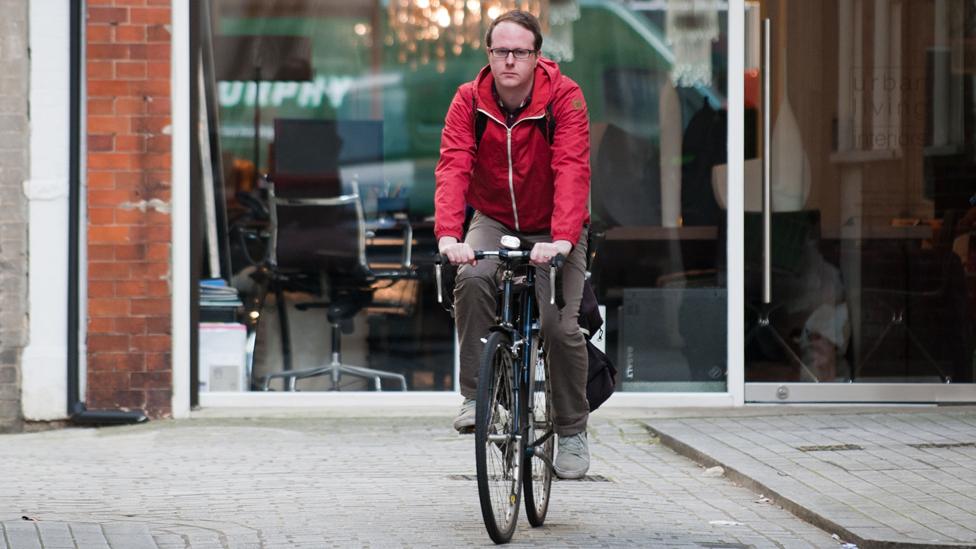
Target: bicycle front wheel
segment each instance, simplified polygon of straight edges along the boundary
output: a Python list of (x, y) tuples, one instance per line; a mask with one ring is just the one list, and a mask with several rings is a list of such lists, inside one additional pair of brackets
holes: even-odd
[(524, 405), (527, 415), (525, 444), (531, 448), (526, 454), (523, 466), (523, 482), (525, 493), (525, 507), (528, 520), (533, 527), (541, 526), (545, 520), (548, 510), (553, 472), (551, 466), (555, 448), (555, 440), (552, 413), (552, 394), (549, 373), (549, 362), (536, 336), (532, 349), (532, 368), (529, 391), (524, 391)]
[(524, 443), (514, 419), (516, 406), (513, 374), (514, 360), (509, 337), (501, 332), (494, 332), (487, 338), (479, 371), (475, 429), (477, 482), (482, 513), (485, 525), (491, 539), (496, 543), (506, 543), (510, 540), (516, 525), (521, 498), (521, 472), (524, 449)]

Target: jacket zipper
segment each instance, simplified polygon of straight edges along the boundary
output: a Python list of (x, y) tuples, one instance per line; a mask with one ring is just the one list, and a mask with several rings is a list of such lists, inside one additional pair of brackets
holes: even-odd
[(526, 120), (536, 120), (544, 117), (544, 115), (523, 118), (516, 121), (511, 128), (484, 110), (480, 108), (477, 110), (482, 113), (490, 119), (506, 128), (507, 153), (508, 167), (508, 181), (516, 231), (520, 231), (519, 218), (516, 203), (516, 199), (514, 190), (513, 169), (513, 164), (511, 142), (512, 130), (520, 123)]

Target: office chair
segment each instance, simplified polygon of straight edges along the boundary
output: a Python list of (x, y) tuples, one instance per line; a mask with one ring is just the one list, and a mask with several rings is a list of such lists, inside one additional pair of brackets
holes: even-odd
[[(943, 367), (925, 343), (942, 342), (949, 348), (949, 360), (954, 363), (965, 363), (968, 330), (965, 293), (961, 261), (951, 248), (959, 212), (955, 210), (946, 210), (942, 227), (931, 248), (908, 249), (896, 260), (903, 265), (885, 271), (885, 285), (863, 287), (861, 294), (879, 304), (887, 314), (887, 321), (874, 343), (852, 371), (850, 381), (854, 381), (894, 333), (901, 332), (906, 338), (904, 346), (906, 361), (914, 350), (944, 383), (952, 383), (952, 377)], [(961, 332), (949, 337), (941, 330), (937, 338), (924, 338), (917, 332), (927, 324), (924, 320), (912, 322), (913, 317), (920, 319), (927, 313), (938, 320), (934, 323), (941, 325), (945, 318), (951, 318), (948, 329), (957, 329)]]
[[(297, 370), (287, 370), (264, 376), (262, 380), (262, 390), (269, 390), (272, 379), (284, 379), (287, 390), (294, 391), (297, 380), (327, 374), (331, 376), (333, 389), (337, 391), (342, 374), (373, 380), (375, 390), (382, 390), (382, 379), (397, 381), (402, 391), (407, 389), (404, 375), (342, 363), (341, 338), (343, 324), (372, 302), (374, 287), (378, 281), (386, 280), (390, 281), (414, 276), (410, 264), (405, 262), (401, 269), (381, 271), (371, 270), (366, 261), (365, 248), (366, 234), (365, 223), (357, 185), (353, 181), (351, 193), (329, 198), (282, 198), (274, 186), (271, 191), (272, 236), (270, 246), (274, 260), (273, 268), (279, 270), (285, 265), (303, 270), (320, 269), (328, 274), (328, 303), (305, 303), (297, 305), (298, 310), (325, 308), (330, 325), (332, 346), (331, 361), (324, 366)], [(405, 239), (405, 246), (409, 246), (410, 239)]]
[[(400, 374), (342, 363), (341, 338), (344, 325), (360, 311), (371, 304), (376, 287), (386, 282), (415, 277), (410, 251), (412, 232), (408, 223), (401, 225), (404, 235), (401, 262), (396, 268), (381, 270), (371, 269), (367, 261), (366, 250), (367, 230), (357, 181), (342, 182), (338, 174), (338, 165), (344, 140), (339, 137), (335, 121), (277, 119), (275, 125), (274, 170), (268, 181), (269, 238), (265, 264), (266, 277), (276, 294), (282, 330), (283, 370), (261, 377), (259, 387), (266, 392), (274, 379), (282, 379), (285, 390), (294, 391), (298, 380), (325, 375), (331, 376), (332, 390), (339, 390), (341, 377), (347, 375), (372, 381), (375, 390), (382, 390), (382, 380), (394, 381), (402, 391), (407, 389), (405, 377)], [(331, 360), (322, 366), (300, 369), (291, 369), (290, 342), (283, 288), (290, 280), (307, 280), (310, 273), (324, 275), (320, 290), (329, 299), (325, 302), (302, 303), (295, 306), (300, 310), (324, 308), (330, 325)], [(363, 122), (354, 129), (362, 134), (378, 133), (379, 122)], [(356, 146), (362, 146), (362, 139), (357, 139)]]
[(746, 288), (746, 305), (752, 324), (745, 336), (745, 344), (747, 348), (755, 341), (764, 355), (776, 356), (777, 352), (798, 368), (799, 374), (814, 382), (822, 381), (812, 367), (801, 357), (787, 339), (791, 334), (782, 334), (773, 318), (775, 312), (789, 303), (792, 296), (788, 294), (784, 297), (784, 287), (788, 281), (797, 281), (802, 274), (803, 260), (809, 246), (815, 246), (820, 239), (820, 210), (800, 210), (771, 212), (771, 253), (772, 301), (768, 303), (749, 301), (748, 295), (761, 295), (760, 287), (762, 276), (762, 216), (760, 212), (744, 212), (744, 223)]

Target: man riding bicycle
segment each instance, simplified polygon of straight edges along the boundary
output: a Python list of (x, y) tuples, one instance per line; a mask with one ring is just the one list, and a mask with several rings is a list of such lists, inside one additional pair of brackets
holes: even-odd
[[(496, 249), (502, 235), (513, 235), (532, 245), (530, 260), (543, 267), (558, 253), (567, 258), (562, 274), (565, 306), (561, 309), (550, 303), (549, 269), (539, 269), (536, 290), (543, 335), (551, 368), (555, 429), (559, 443), (553, 469), (560, 478), (582, 478), (590, 466), (586, 430), (589, 409), (586, 397), (587, 351), (577, 322), (585, 274), (590, 165), (588, 112), (579, 86), (560, 72), (557, 63), (541, 57), (542, 34), (538, 19), (527, 11), (513, 10), (498, 17), (490, 25), (485, 39), (489, 63), (473, 81), (460, 85), (447, 113), (436, 172), (435, 229), (440, 254), (459, 267), (454, 293), (460, 352), (462, 406), (453, 424), (459, 432), (474, 427), (478, 366), (484, 339), (495, 320), (498, 260), (475, 261), (474, 250)], [(462, 235), (467, 205), (475, 208), (466, 235)]]

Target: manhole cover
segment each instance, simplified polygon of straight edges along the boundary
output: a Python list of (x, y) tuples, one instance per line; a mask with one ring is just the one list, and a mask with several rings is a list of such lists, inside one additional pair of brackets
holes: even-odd
[(942, 449), (957, 448), (976, 447), (976, 442), (961, 442), (959, 443), (928, 443), (908, 444), (908, 446), (918, 449)]
[[(611, 479), (602, 475), (587, 475), (583, 478), (578, 480), (578, 482), (613, 482)], [(453, 474), (448, 476), (448, 480), (469, 481), (477, 481), (476, 475), (464, 474)], [(554, 477), (554, 480), (562, 480), (557, 478)], [(493, 478), (490, 480), (498, 480), (497, 478)]]
[(838, 444), (834, 445), (817, 445), (796, 447), (796, 449), (802, 452), (838, 451), (854, 451), (863, 450), (863, 447), (855, 444)]

